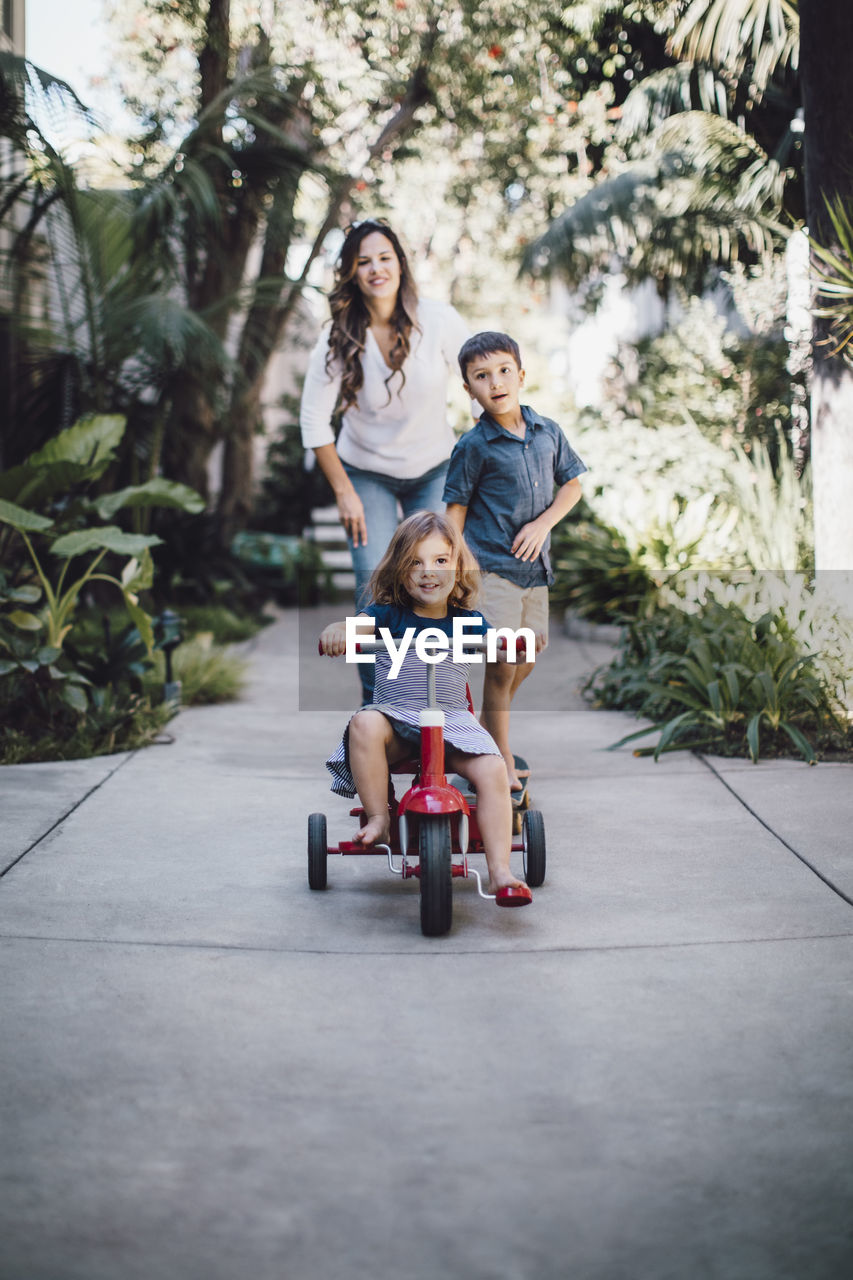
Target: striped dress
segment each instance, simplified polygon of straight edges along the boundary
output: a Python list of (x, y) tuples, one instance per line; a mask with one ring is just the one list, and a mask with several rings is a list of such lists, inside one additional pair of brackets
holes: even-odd
[[(397, 733), (416, 748), (419, 742), (419, 713), (427, 703), (428, 666), (416, 655), (413, 639), (395, 679), (390, 678), (391, 658), (385, 651), (377, 651), (375, 670), (376, 677), (373, 707), (387, 717)], [(445, 744), (467, 753), (501, 755), (491, 735), (480, 724), (468, 708), (467, 699), (469, 663), (454, 664), (449, 656), (435, 665), (437, 705), (445, 712)], [(453, 617), (480, 618), (483, 631), (487, 625), (480, 615), (473, 611), (452, 608), (445, 619), (422, 618), (408, 610), (389, 605), (370, 605), (361, 611), (376, 618), (376, 629), (387, 627), (398, 642), (407, 627), (415, 627), (417, 631), (436, 626), (451, 636)], [(348, 726), (337, 749), (325, 763), (332, 776), (333, 793), (352, 798), (356, 793), (348, 757)]]

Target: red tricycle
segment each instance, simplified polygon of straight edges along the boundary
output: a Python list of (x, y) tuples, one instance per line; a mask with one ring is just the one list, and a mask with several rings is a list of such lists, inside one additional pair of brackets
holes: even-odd
[[(327, 856), (386, 856), (390, 871), (404, 879), (419, 878), (421, 930), (426, 937), (446, 934), (452, 925), (452, 879), (474, 876), (480, 896), (504, 906), (525, 905), (531, 897), (524, 887), (503, 886), (494, 896), (484, 892), (480, 874), (469, 862), (469, 855), (484, 853), (477, 821), (475, 793), (464, 793), (446, 779), (444, 759), (444, 712), (437, 706), (434, 663), (427, 664), (427, 704), (420, 713), (420, 758), (403, 761), (392, 766), (392, 774), (415, 774), (410, 787), (398, 801), (394, 793), (393, 782), (389, 782), (390, 844), (364, 845), (354, 841), (342, 841), (336, 846), (328, 846), (326, 816), (315, 812), (308, 819), (308, 881), (313, 891), (327, 888)], [(520, 830), (513, 839), (512, 850), (522, 852), (524, 877), (528, 886), (539, 887), (545, 880), (546, 854), (544, 819), (540, 811), (527, 807), (521, 814)], [(465, 637), (465, 650), (475, 652), (486, 647), (482, 637)], [(379, 638), (359, 638), (359, 650), (372, 650), (383, 644)], [(355, 807), (349, 811), (364, 826), (367, 820), (363, 807)]]

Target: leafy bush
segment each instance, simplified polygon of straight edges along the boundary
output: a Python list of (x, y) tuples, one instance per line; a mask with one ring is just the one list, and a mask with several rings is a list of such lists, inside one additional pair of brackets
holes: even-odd
[(657, 429), (690, 424), (710, 441), (727, 447), (738, 442), (749, 450), (755, 441), (767, 450), (775, 467), (791, 431), (797, 382), (787, 366), (789, 348), (783, 332), (786, 281), (782, 272), (778, 281), (767, 286), (778, 295), (764, 300), (776, 314), (762, 316), (760, 320), (749, 314), (759, 281), (740, 280), (737, 290), (739, 306), (738, 323), (749, 326), (750, 332), (736, 332), (727, 316), (708, 298), (682, 298), (677, 316), (662, 334), (640, 340), (634, 347), (621, 349), (610, 378), (610, 397), (627, 415)]
[(246, 530), (237, 534), (232, 543), (232, 552), (240, 559), (245, 571), (264, 593), (283, 605), (288, 604), (311, 605), (331, 596), (330, 572), (324, 567), (322, 553), (317, 543), (309, 539), (254, 530)]
[[(664, 579), (687, 570), (721, 573), (739, 569), (789, 571), (810, 569), (813, 561), (809, 476), (801, 473), (790, 446), (793, 405), (803, 398), (802, 380), (788, 369), (788, 346), (783, 337), (785, 277), (752, 279), (745, 271), (732, 270), (728, 282), (737, 302), (741, 333), (733, 332), (712, 301), (683, 298), (680, 313), (662, 335), (619, 348), (600, 408), (580, 411), (571, 435), (591, 471), (583, 486), (594, 525), (555, 530), (558, 598), (590, 612), (629, 613), (647, 608), (653, 584), (678, 591)], [(635, 573), (650, 578), (650, 594), (640, 590)]]
[(552, 536), (552, 561), (555, 573), (555, 582), (551, 590), (551, 607), (572, 609), (577, 615), (596, 623), (616, 623), (645, 614), (654, 607), (657, 595), (657, 583), (646, 568), (641, 565), (632, 554), (625, 539), (618, 531), (587, 518), (579, 521), (565, 521), (556, 527)]
[(174, 712), (171, 708), (144, 695), (123, 696), (110, 690), (94, 690), (90, 697), (85, 715), (76, 716), (66, 709), (47, 719), (37, 707), (33, 707), (31, 716), (19, 716), (14, 725), (5, 722), (0, 730), (0, 765), (35, 762), (71, 760), (137, 749), (154, 741)]
[[(149, 550), (161, 540), (155, 536), (128, 532), (111, 522), (125, 509), (132, 521), (154, 505), (195, 512), (203, 505), (198, 495), (184, 486), (158, 479), (112, 492), (98, 492), (125, 432), (125, 420), (116, 414), (85, 417), (16, 466), (0, 474), (0, 551), (5, 567), (0, 579), (0, 706), (4, 728), (1, 749), (5, 760), (67, 758), (136, 746), (156, 732), (164, 717), (141, 693), (141, 675), (154, 647), (154, 629), (139, 596), (151, 589), (154, 574)], [(127, 625), (118, 635), (110, 628), (89, 649), (74, 635), (82, 595), (106, 584), (123, 604)]]
[(239, 612), (223, 604), (184, 605), (179, 609), (183, 634), (188, 637), (198, 633), (211, 633), (214, 644), (223, 645), (239, 643), (251, 638), (272, 621), (271, 616), (259, 612), (245, 613)]
[[(251, 638), (272, 621), (271, 616), (256, 612), (243, 614), (223, 604), (197, 605), (185, 604), (174, 610), (179, 616), (181, 633), (184, 639), (189, 639), (199, 632), (212, 634), (214, 643), (223, 645), (239, 643)], [(121, 651), (132, 642), (132, 635), (124, 626), (124, 615), (119, 609), (103, 609), (90, 606), (81, 609), (75, 623), (75, 648), (92, 657), (100, 653), (106, 660), (113, 650)]]
[(220, 523), (215, 515), (206, 512), (190, 518), (180, 513), (170, 513), (170, 518), (159, 525), (164, 540), (152, 553), (156, 575), (156, 598), (159, 609), (168, 605), (182, 613), (187, 605), (210, 606), (224, 606), (240, 613), (259, 612), (266, 597), (236, 556), (222, 546)]
[[(181, 682), (181, 701), (184, 706), (208, 705), (236, 700), (242, 692), (246, 681), (247, 667), (245, 662), (214, 643), (211, 635), (201, 634), (177, 647), (172, 654), (173, 679)], [(159, 652), (155, 657), (154, 674), (148, 678), (147, 685), (153, 690), (155, 680), (160, 687), (165, 679), (165, 658)]]
[(301, 535), (310, 522), (313, 508), (327, 506), (334, 500), (331, 487), (318, 466), (306, 470), (306, 457), (299, 426), (299, 397), (286, 395), (281, 398), (280, 405), (291, 417), (281, 428), (279, 436), (271, 443), (267, 451), (264, 476), (252, 516), (252, 528), (284, 535)]
[(615, 747), (658, 731), (657, 745), (637, 753), (658, 756), (665, 750), (703, 748), (722, 754), (747, 755), (756, 762), (761, 754), (788, 754), (792, 748), (810, 763), (817, 759), (818, 749), (853, 751), (853, 741), (836, 688), (818, 667), (816, 654), (805, 652), (782, 612), (767, 613), (753, 622), (735, 605), (710, 601), (701, 612), (690, 614), (674, 607), (661, 610), (648, 619), (639, 619), (626, 628), (617, 657), (610, 666), (598, 670), (587, 683), (587, 692), (597, 705), (633, 711), (655, 723), (623, 738)]
[(585, 486), (586, 500), (596, 522), (617, 533), (634, 559), (653, 574), (702, 569), (724, 572), (739, 568), (784, 571), (808, 567), (812, 561), (809, 476), (799, 476), (790, 455), (782, 453), (775, 468), (765, 447), (755, 442), (749, 455), (739, 447), (724, 448), (709, 441), (693, 426), (647, 427), (635, 420), (608, 418), (587, 409), (579, 422), (575, 445), (591, 471)]

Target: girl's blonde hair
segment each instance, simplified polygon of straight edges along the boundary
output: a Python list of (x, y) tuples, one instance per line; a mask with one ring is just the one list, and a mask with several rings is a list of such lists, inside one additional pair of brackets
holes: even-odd
[(444, 515), (424, 510), (409, 517), (398, 526), (384, 555), (371, 577), (368, 588), (372, 602), (378, 604), (391, 604), (410, 609), (412, 601), (405, 584), (414, 562), (416, 545), (430, 535), (437, 534), (446, 540), (450, 546), (455, 563), (456, 581), (448, 600), (448, 606), (469, 609), (473, 607), (478, 593), (478, 565), (455, 525)]

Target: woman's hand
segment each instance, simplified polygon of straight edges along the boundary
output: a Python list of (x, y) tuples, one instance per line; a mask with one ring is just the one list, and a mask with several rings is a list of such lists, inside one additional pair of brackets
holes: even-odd
[(367, 532), (363, 504), (355, 490), (351, 488), (336, 493), (336, 501), (341, 522), (347, 534), (351, 539), (354, 546), (367, 545)]
[(315, 452), (317, 463), (333, 490), (340, 520), (348, 537), (352, 540), (354, 546), (367, 545), (367, 532), (363, 505), (350, 480), (339, 458), (334, 443), (316, 447)]
[(329, 624), (321, 634), (319, 643), (322, 651), (326, 656), (343, 656), (346, 651), (346, 625), (345, 621)]

